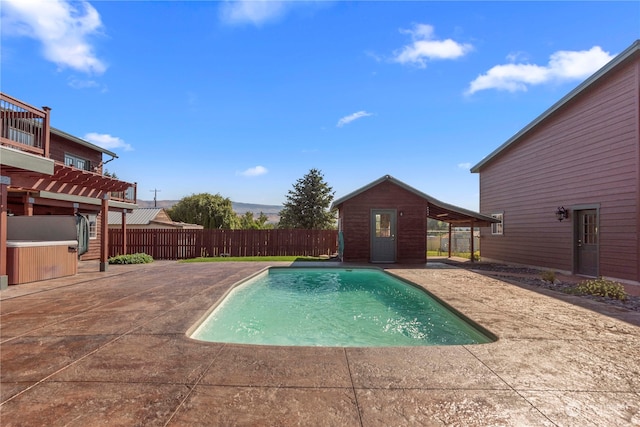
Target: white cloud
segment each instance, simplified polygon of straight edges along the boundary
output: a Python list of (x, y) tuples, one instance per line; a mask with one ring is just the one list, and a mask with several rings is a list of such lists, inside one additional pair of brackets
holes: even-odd
[(599, 46), (595, 46), (588, 51), (559, 51), (552, 54), (547, 65), (542, 66), (531, 64), (507, 64), (494, 66), (486, 73), (479, 76), (471, 82), (466, 92), (468, 94), (472, 94), (481, 90), (491, 89), (504, 90), (511, 92), (526, 91), (529, 86), (561, 81), (585, 79), (610, 61), (615, 56), (603, 51)]
[(100, 134), (92, 132), (88, 133), (84, 136), (84, 139), (96, 145), (109, 150), (117, 149), (121, 148), (127, 151), (133, 150), (133, 147), (120, 138), (112, 136), (108, 134)]
[(372, 114), (365, 111), (360, 111), (344, 117), (339, 120), (337, 124), (337, 127), (341, 127), (363, 117), (371, 116)]
[(458, 166), (458, 168), (465, 170), (469, 170), (471, 167), (471, 163), (467, 162), (462, 162), (464, 163), (460, 163), (456, 166)]
[(265, 167), (261, 166), (255, 166), (257, 167), (250, 168), (244, 171), (239, 173), (239, 175), (250, 177), (262, 175), (263, 175), (269, 172), (268, 171)]
[(404, 64), (411, 64), (422, 68), (426, 67), (427, 60), (455, 59), (465, 55), (473, 49), (473, 45), (457, 42), (451, 39), (441, 40), (436, 40), (434, 36), (434, 27), (426, 24), (417, 24), (410, 30), (400, 29), (402, 33), (411, 35), (412, 39), (412, 43), (395, 52), (392, 61)]
[(75, 76), (70, 76), (67, 80), (67, 84), (71, 87), (75, 89), (92, 89), (90, 88), (100, 89), (100, 92), (105, 93), (108, 91), (106, 86), (92, 79), (80, 79)]
[(107, 69), (106, 64), (95, 55), (93, 47), (88, 40), (90, 36), (98, 34), (102, 27), (101, 19), (95, 8), (86, 1), (72, 2), (64, 0), (2, 0), (2, 18), (3, 32), (10, 35), (31, 37), (37, 40), (42, 44), (44, 57), (62, 67), (68, 67), (82, 72), (101, 74)]
[(233, 1), (225, 1), (221, 6), (220, 12), (223, 21), (232, 24), (239, 24), (250, 23), (256, 25), (260, 25), (266, 22), (274, 20), (284, 15), (291, 3), (278, 1), (264, 0), (237, 0)]

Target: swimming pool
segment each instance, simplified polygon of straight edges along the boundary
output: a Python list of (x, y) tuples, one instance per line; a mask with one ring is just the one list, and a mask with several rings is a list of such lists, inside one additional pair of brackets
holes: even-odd
[(190, 335), (194, 339), (217, 342), (268, 345), (352, 347), (453, 345), (487, 343), (495, 340), (446, 307), (422, 289), (375, 268), (320, 268), (272, 267), (267, 270), (237, 285), (212, 310)]

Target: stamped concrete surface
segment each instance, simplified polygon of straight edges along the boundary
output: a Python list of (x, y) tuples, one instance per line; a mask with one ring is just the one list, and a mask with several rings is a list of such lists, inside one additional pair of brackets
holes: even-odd
[(243, 425), (400, 426), (640, 426), (640, 313), (526, 286), (516, 286), (485, 275), (437, 263), (420, 266), (391, 266), (388, 271), (423, 287), (500, 338), (495, 342), (481, 345), (378, 348), (279, 347), (205, 343), (190, 339), (186, 333), (232, 285), (270, 264), (240, 262), (185, 264), (168, 261), (139, 266), (109, 266), (106, 272), (99, 272), (96, 265), (85, 263), (77, 276), (9, 287), (0, 294), (0, 426), (222, 426)]

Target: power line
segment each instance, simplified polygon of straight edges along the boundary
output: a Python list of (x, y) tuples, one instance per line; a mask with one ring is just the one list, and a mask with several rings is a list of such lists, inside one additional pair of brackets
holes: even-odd
[(157, 193), (162, 191), (162, 190), (154, 189), (149, 191), (154, 192), (154, 208), (158, 207), (157, 206)]

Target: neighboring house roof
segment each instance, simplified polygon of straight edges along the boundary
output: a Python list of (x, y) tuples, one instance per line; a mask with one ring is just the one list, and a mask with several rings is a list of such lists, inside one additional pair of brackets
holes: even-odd
[(595, 73), (544, 112), (512, 137), (474, 166), (471, 168), (471, 172), (476, 173), (480, 172), (480, 169), (489, 163), (497, 157), (505, 150), (512, 145), (516, 143), (523, 137), (572, 100), (584, 92), (592, 85), (604, 78), (608, 73), (617, 68), (622, 64), (640, 55), (640, 40), (636, 40), (633, 44), (617, 56)]
[(117, 154), (77, 137), (55, 128), (51, 127), (50, 132), (61, 137), (83, 146), (87, 147), (100, 152), (111, 156), (115, 158), (118, 158)]
[(331, 209), (337, 208), (350, 199), (375, 187), (383, 182), (388, 181), (426, 200), (429, 205), (428, 217), (453, 224), (470, 224), (472, 218), (476, 226), (487, 226), (493, 223), (501, 222), (494, 218), (440, 201), (412, 187), (389, 175), (386, 175), (334, 201), (331, 206)]
[[(169, 227), (188, 228), (204, 228), (200, 225), (172, 221), (166, 212), (164, 208), (139, 208), (133, 210), (126, 214), (126, 224), (133, 226), (144, 226), (152, 224), (165, 224)], [(115, 226), (122, 225), (122, 214), (119, 212), (108, 212), (108, 226)]]
[[(163, 210), (162, 208), (141, 208), (139, 209), (134, 209), (126, 215), (126, 221), (127, 225), (147, 225), (155, 219)], [(118, 212), (109, 212), (108, 221), (108, 225), (122, 225), (122, 214)]]

